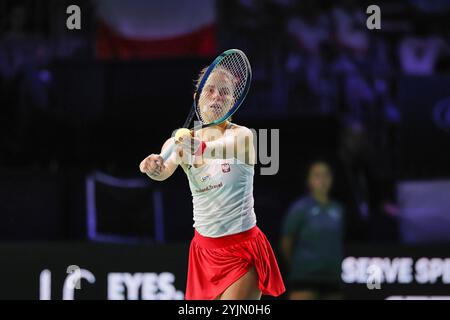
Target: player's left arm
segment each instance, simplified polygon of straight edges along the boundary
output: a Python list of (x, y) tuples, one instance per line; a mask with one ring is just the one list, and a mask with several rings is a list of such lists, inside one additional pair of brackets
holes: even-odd
[(223, 137), (213, 141), (205, 142), (203, 157), (208, 159), (209, 158), (216, 159), (235, 158), (247, 164), (254, 165), (255, 163), (255, 153), (253, 132), (248, 128), (241, 126), (235, 126), (234, 128), (228, 129)]
[(217, 139), (210, 141), (202, 141), (197, 137), (186, 136), (179, 145), (183, 150), (199, 157), (203, 157), (205, 159), (224, 159), (235, 158), (242, 162), (250, 165), (254, 165), (256, 161), (253, 132), (248, 128), (241, 126), (235, 126), (226, 130), (224, 135)]

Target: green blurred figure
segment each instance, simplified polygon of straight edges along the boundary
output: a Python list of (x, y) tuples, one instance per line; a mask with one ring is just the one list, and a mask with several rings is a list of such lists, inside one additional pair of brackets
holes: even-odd
[(329, 194), (333, 181), (333, 177), (330, 166), (326, 162), (316, 161), (309, 167), (307, 179), (309, 194), (296, 201), (290, 208), (283, 222), (281, 246), (282, 252), (286, 260), (288, 268), (288, 281), (289, 299), (294, 300), (325, 299), (341, 299), (339, 288), (342, 257), (344, 214), (341, 205), (331, 200)]

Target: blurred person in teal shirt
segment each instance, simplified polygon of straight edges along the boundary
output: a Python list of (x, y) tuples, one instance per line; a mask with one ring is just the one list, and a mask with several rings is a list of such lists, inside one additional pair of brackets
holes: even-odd
[(282, 228), (281, 250), (287, 263), (288, 271), (288, 283), (289, 299), (296, 300), (323, 299), (340, 299), (341, 295), (339, 290), (342, 256), (344, 214), (342, 206), (338, 203), (331, 200), (329, 195), (333, 180), (333, 176), (330, 166), (325, 161), (315, 161), (308, 167), (307, 182), (309, 193), (293, 203), (283, 221)]

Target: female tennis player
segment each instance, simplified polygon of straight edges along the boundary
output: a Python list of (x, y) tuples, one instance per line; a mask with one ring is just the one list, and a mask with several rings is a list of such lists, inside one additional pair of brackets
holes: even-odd
[[(161, 181), (170, 177), (178, 166), (182, 167), (188, 178), (193, 200), (194, 236), (190, 246), (186, 294), (186, 300), (198, 299), (245, 300), (260, 299), (262, 294), (267, 295), (278, 296), (286, 290), (278, 266), (270, 244), (264, 234), (256, 225), (256, 218), (254, 210), (253, 183), (255, 156), (252, 131), (245, 127), (231, 123), (228, 119), (220, 124), (195, 131), (194, 136), (188, 135), (177, 141), (170, 137), (163, 146), (160, 154), (151, 154), (140, 163), (140, 170), (156, 181)], [(216, 68), (209, 76), (200, 94), (199, 107), (202, 119), (214, 118), (218, 113), (223, 113), (233, 101), (233, 77), (224, 69)], [(175, 152), (165, 161), (161, 155), (172, 143), (176, 144)], [(197, 88), (203, 74), (202, 72), (197, 83)]]

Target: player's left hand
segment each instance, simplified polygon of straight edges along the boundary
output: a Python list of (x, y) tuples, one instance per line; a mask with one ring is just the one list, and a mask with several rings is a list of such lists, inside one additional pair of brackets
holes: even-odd
[(184, 136), (182, 140), (180, 141), (175, 142), (182, 148), (183, 152), (185, 152), (192, 155), (196, 153), (199, 149), (201, 146), (201, 140), (195, 137), (189, 136)]

